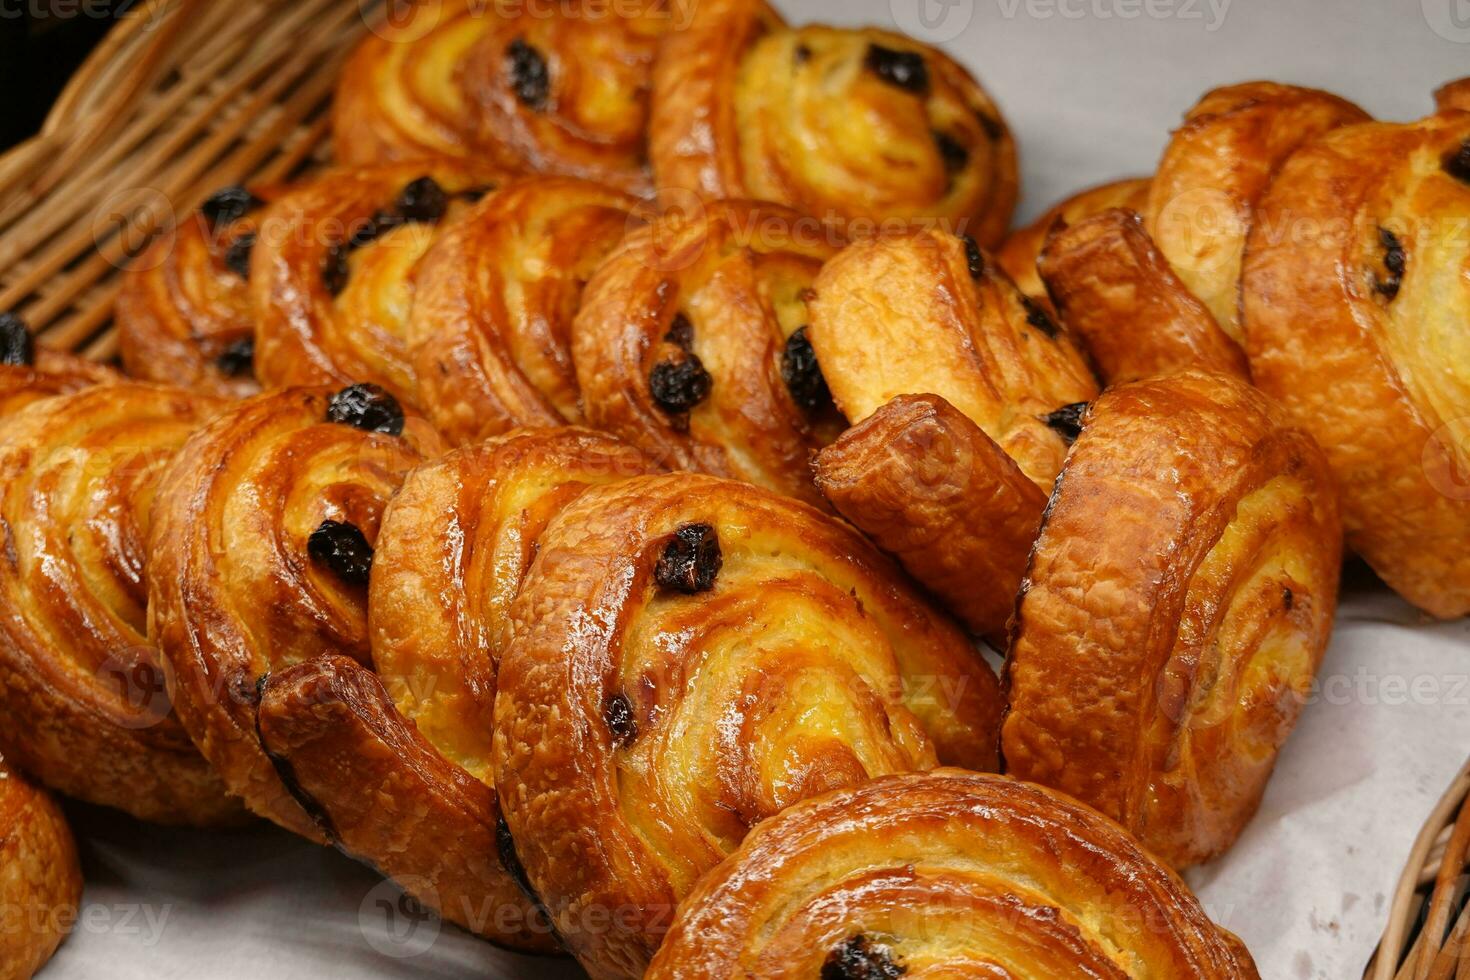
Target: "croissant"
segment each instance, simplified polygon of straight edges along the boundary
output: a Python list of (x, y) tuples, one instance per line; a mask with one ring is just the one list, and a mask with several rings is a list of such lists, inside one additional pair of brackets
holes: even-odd
[(510, 611), (511, 640), (502, 654), (495, 707), (494, 776), (509, 833), (507, 845), (570, 950), (594, 978), (641, 976), (678, 899), (735, 846), (752, 825), (800, 799), (882, 773), (932, 768), (940, 761), (993, 770), (1000, 703), (995, 677), (956, 627), (925, 604), (882, 557), (846, 526), (797, 501), (751, 486), (695, 474), (639, 478), (588, 490), (554, 517), (539, 538), (538, 554)]
[(1333, 478), (1320, 447), (1271, 400), (1229, 376), (1192, 370), (1110, 389), (1092, 406), (1056, 486), (1018, 604), (1006, 671), (1010, 701), (1002, 742), (1008, 773), (1062, 790), (1117, 820), (1153, 852), (1177, 868), (1205, 860), (1227, 849), (1254, 813), (1277, 755), (1309, 693), (1332, 627), (1341, 560), (1341, 530)]
[(809, 454), (834, 439), (843, 426), (833, 409), (806, 331), (807, 314), (802, 295), (842, 242), (816, 221), (776, 205), (734, 201), (713, 203), (688, 214), (672, 210), (651, 225), (628, 235), (589, 282), (573, 327), (573, 357), (587, 423), (617, 435), (671, 466), (750, 481), (813, 502), (820, 500), (810, 482)]
[(170, 824), (210, 825), (239, 819), (242, 812), (196, 750), (171, 710), (161, 658), (146, 638), (145, 542), (149, 526), (149, 509), (160, 472), (190, 433), (223, 408), (218, 400), (177, 389), (138, 383), (116, 383), (47, 398), (0, 422), (0, 511), (8, 561), (0, 562), (0, 718), (0, 751), (53, 789), (87, 801), (118, 808), (143, 819)]
[(409, 470), (437, 447), (384, 390), (361, 384), (335, 393), (325, 388), (286, 388), (246, 399), (199, 430), (181, 448), (159, 482), (148, 541), (149, 633), (172, 667), (170, 691), (184, 727), (230, 789), (255, 812), (315, 840), (322, 836), (281, 782), (259, 744), (255, 722), (259, 680), (271, 671), (333, 652), (370, 663), (366, 610), (366, 585), (382, 509)]
[(1326, 449), (1341, 487), (1348, 542), (1402, 596), (1433, 615), (1450, 619), (1470, 612), (1470, 428), (1470, 336), (1464, 328), (1470, 306), (1470, 246), (1457, 230), (1470, 219), (1470, 113), (1452, 109), (1414, 124), (1363, 124), (1336, 130), (1299, 149), (1283, 166), (1260, 206), (1258, 223), (1248, 242), (1242, 280), (1243, 307), (1252, 373), (1261, 388), (1275, 397)]
[(12, 313), (0, 312), (0, 419), (7, 417), (39, 399), (78, 390), (87, 386), (119, 380), (121, 376), (111, 368), (55, 349), (36, 344), (25, 321)]
[(757, 827), (733, 855), (701, 881), (681, 907), (647, 980), (769, 978), (867, 978), (993, 976), (1243, 979), (1259, 976), (1249, 953), (1235, 936), (1212, 923), (1186, 885), (1111, 821), (1064, 795), (1005, 777), (942, 769), (927, 773), (891, 775), (798, 804)]
[(245, 397), (260, 390), (254, 378), (254, 322), (247, 280), (263, 207), (281, 193), (277, 188), (233, 185), (217, 190), (191, 215), (158, 239), (124, 272), (116, 303), (116, 319), (121, 357), (128, 374), (141, 379), (174, 384), (225, 397)]
[(278, 197), (259, 218), (263, 229), (252, 251), (249, 285), (256, 324), (255, 371), (266, 387), (364, 382), (380, 385), (405, 404), (413, 404), (416, 388), (406, 333), (418, 262), (444, 227), (502, 180), (500, 173), (469, 163), (443, 159), (327, 173)]
[(651, 66), (660, 34), (677, 18), (677, 3), (610, 4), (576, 0), (556, 5), (486, 3), (475, 0), (449, 0), (415, 5), (372, 31), (351, 55), (339, 79), (331, 118), (335, 159), (353, 166), (444, 155), (486, 161), (499, 168), (586, 178), (641, 195), (649, 194), (646, 137)]
[(586, 181), (549, 177), (518, 180), (488, 195), (461, 220), (446, 229), (418, 264), (414, 298), (407, 335), (418, 380), (418, 399), (429, 418), (451, 443), (461, 444), (519, 427), (580, 422), (579, 392), (571, 355), (571, 327), (586, 281), (628, 230), (639, 225), (637, 201), (625, 194)]
[(991, 246), (1004, 235), (1018, 194), (1018, 165), (1011, 133), (991, 98), (957, 62), (911, 38), (876, 29), (846, 30), (817, 26), (790, 29), (764, 0), (703, 0), (692, 6), (687, 26), (667, 35), (654, 70), (649, 140), (656, 182), (663, 199), (676, 203), (692, 192), (702, 199), (749, 198), (779, 202), (829, 222), (861, 228), (928, 218)]
[(506, 639), (506, 616), (547, 520), (590, 486), (655, 471), (641, 454), (606, 435), (567, 427), (521, 431), (461, 450), (414, 470), (385, 512), (376, 542), (369, 594), (369, 623), (375, 675), (347, 657), (328, 655), (272, 673), (263, 685), (257, 725), (264, 745), (291, 788), (334, 842), (400, 880), (423, 902), (451, 919), (504, 945), (550, 950), (549, 924), (536, 916), (497, 857), (498, 809), (489, 770), (497, 662)]
[(1054, 227), (1075, 224), (1101, 212), (1114, 208), (1126, 208), (1139, 211), (1147, 205), (1150, 178), (1127, 178), (1085, 189), (1051, 207), (1031, 224), (1010, 233), (996, 253), (996, 261), (1026, 295), (1034, 300), (1045, 302), (1048, 298), (1045, 286), (1037, 270), (1037, 262), (1048, 235)]
[(6, 828), (0, 839), (0, 980), (28, 980), (50, 959), (77, 918), (83, 885), (75, 844), (63, 815), (49, 796), (0, 758), (0, 827)]

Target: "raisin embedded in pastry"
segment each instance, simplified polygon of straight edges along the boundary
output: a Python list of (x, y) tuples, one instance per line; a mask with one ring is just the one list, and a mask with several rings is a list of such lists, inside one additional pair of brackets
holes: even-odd
[(22, 317), (10, 312), (0, 312), (0, 419), (6, 418), (38, 399), (79, 390), (88, 386), (121, 380), (121, 374), (109, 367), (35, 342), (28, 325)]
[(76, 921), (83, 885), (75, 844), (63, 814), (49, 795), (0, 758), (0, 826), (6, 829), (0, 844), (0, 980), (29, 980), (48, 961), (65, 938), (70, 924)]

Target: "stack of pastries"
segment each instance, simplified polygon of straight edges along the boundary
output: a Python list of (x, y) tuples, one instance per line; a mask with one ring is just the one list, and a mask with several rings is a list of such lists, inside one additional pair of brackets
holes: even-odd
[[(1172, 137), (1154, 176), (1087, 190), (1007, 238), (1018, 189), (1016, 150), (998, 107), (962, 66), (920, 42), (881, 31), (790, 26), (762, 0), (668, 0), (620, 14), (603, 3), (534, 16), (463, 2), (424, 5), (368, 36), (346, 65), (332, 113), (334, 162), (291, 185), (222, 187), (128, 271), (116, 309), (125, 374), (35, 346), (18, 316), (0, 315), (0, 706), (0, 778), (0, 810), (16, 809), (0, 860), (3, 907), (46, 911), (77, 903), (76, 851), (56, 809), (37, 785), (158, 823), (227, 828), (255, 816), (373, 864), (442, 916), (515, 951), (572, 954), (592, 977), (1257, 976), (1245, 946), (1207, 918), (1176, 872), (1227, 851), (1253, 814), (1326, 651), (1345, 542), (1410, 602), (1439, 618), (1470, 613), (1470, 331), (1470, 254), (1448, 231), (1470, 216), (1470, 114), (1453, 84), (1427, 120), (1391, 125), (1327, 93), (1262, 82), (1209, 92)], [(7, 978), (28, 976), (62, 938), (52, 914), (0, 931)], [(1305, 212), (1315, 231), (1281, 230)]]

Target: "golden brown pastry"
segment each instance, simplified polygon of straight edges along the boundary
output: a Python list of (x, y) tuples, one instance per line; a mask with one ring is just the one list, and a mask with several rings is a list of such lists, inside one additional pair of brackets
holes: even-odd
[(1069, 226), (1055, 227), (1038, 260), (1038, 272), (1060, 317), (1085, 345), (1101, 378), (1107, 385), (1132, 381), (1188, 367), (1199, 367), (1250, 380), (1245, 351), (1223, 331), (1208, 308), (1184, 286), (1142, 227), (1141, 219), (1133, 210), (1108, 209)]
[(779, 202), (823, 220), (856, 230), (918, 219), (935, 220), (986, 245), (997, 244), (1006, 231), (1018, 192), (1018, 169), (1013, 139), (994, 102), (964, 68), (941, 52), (908, 37), (875, 29), (849, 30), (817, 26), (790, 29), (764, 0), (701, 0), (690, 9), (688, 26), (667, 35), (655, 67), (650, 149), (658, 189), (668, 203), (680, 202), (692, 192), (701, 199), (748, 198)]
[(227, 397), (245, 397), (260, 390), (254, 376), (254, 322), (247, 280), (263, 207), (281, 193), (275, 188), (232, 185), (216, 191), (192, 214), (152, 244), (123, 274), (115, 312), (121, 356), (128, 374), (141, 379), (169, 383)]
[(365, 37), (346, 65), (338, 83), (332, 118), (334, 154), (340, 163), (362, 165), (443, 155), (484, 161), (505, 169), (587, 178), (639, 194), (649, 194), (646, 137), (651, 67), (659, 37), (678, 17), (679, 0), (628, 5), (582, 0), (548, 4), (447, 0), (412, 6)]
[[(1326, 449), (1341, 487), (1348, 542), (1402, 596), (1433, 615), (1448, 618), (1470, 613), (1470, 497), (1463, 474), (1470, 473), (1470, 241), (1455, 230), (1470, 223), (1470, 113), (1451, 110), (1414, 124), (1364, 124), (1335, 131), (1298, 150), (1284, 165), (1260, 206), (1260, 219), (1248, 242), (1243, 279), (1243, 304), (1252, 374)], [(1271, 236), (1268, 230), (1285, 222), (1309, 233)]]
[(1333, 624), (1342, 546), (1336, 494), (1326, 458), (1311, 437), (1257, 390), (1228, 376), (1192, 370), (1110, 389), (1095, 403), (1059, 481), (1027, 572), (1006, 667), (1011, 706), (1002, 735), (1008, 773), (1062, 790), (1119, 821), (1164, 861), (1181, 868), (1217, 855), (1229, 847), (1254, 813), (1277, 756), (1310, 690)]
[(568, 947), (594, 978), (641, 976), (675, 902), (742, 840), (749, 827), (800, 799), (883, 773), (931, 768), (941, 761), (987, 770), (996, 764), (993, 736), (1002, 709), (994, 675), (954, 625), (927, 606), (881, 556), (848, 527), (801, 503), (749, 485), (692, 474), (634, 479), (589, 490), (550, 521), (510, 616), (512, 638), (501, 659), (495, 708), (494, 775), (514, 854)]
[(419, 383), (418, 398), (429, 418), (451, 443), (461, 444), (523, 426), (571, 424), (582, 419), (571, 349), (571, 327), (588, 278), (629, 229), (641, 224), (635, 199), (607, 187), (571, 178), (543, 177), (516, 181), (490, 194), (441, 235), (419, 263), (408, 338)]
[(746, 480), (810, 501), (818, 500), (808, 471), (809, 454), (834, 439), (844, 426), (834, 411), (804, 328), (808, 321), (803, 295), (841, 242), (817, 222), (780, 206), (747, 202), (715, 202), (692, 213), (672, 212), (624, 239), (588, 284), (573, 330), (573, 355), (587, 423), (627, 440), (672, 467)]
[(53, 789), (90, 802), (116, 807), (142, 819), (171, 824), (212, 825), (244, 816), (173, 716), (160, 655), (146, 639), (145, 552), (153, 494), (161, 471), (189, 435), (224, 406), (218, 400), (179, 389), (136, 383), (117, 383), (49, 397), (0, 422), (0, 525), (6, 548), (0, 567), (0, 719), (0, 751)]
[(1435, 90), (1434, 95), (1437, 111), (1446, 112), (1457, 110), (1470, 110), (1470, 76), (1452, 81)]
[(367, 382), (383, 387), (406, 404), (414, 404), (416, 385), (406, 337), (418, 262), (444, 228), (502, 180), (500, 173), (472, 163), (444, 159), (328, 173), (282, 195), (259, 217), (265, 231), (252, 250), (251, 297), (256, 317), (255, 364), (256, 375), (266, 387)]
[(370, 663), (366, 615), (367, 581), (382, 509), (408, 471), (423, 459), (420, 427), (407, 426), (400, 405), (383, 390), (359, 384), (335, 393), (327, 388), (290, 388), (254, 396), (219, 416), (186, 442), (162, 477), (155, 499), (149, 545), (149, 634), (173, 668), (170, 690), (183, 725), (231, 790), (256, 812), (309, 837), (321, 836), (282, 784), (258, 743), (255, 720), (260, 678), (270, 672), (332, 652)]
[(75, 844), (62, 813), (48, 795), (0, 758), (0, 879), (0, 980), (28, 980), (50, 959), (76, 920), (83, 885)]
[(1211, 922), (1186, 885), (1111, 821), (1059, 793), (1004, 777), (944, 769), (928, 773), (893, 775), (796, 805), (755, 829), (732, 857), (704, 878), (685, 902), (647, 976), (651, 980), (776, 978), (838, 980), (881, 980), (901, 977), (1087, 977), (1144, 980), (1253, 980), (1259, 973), (1240, 940)]
[(402, 881), (426, 904), (499, 943), (530, 949), (551, 949), (548, 923), (537, 919), (497, 854), (499, 813), (489, 772), (497, 663), (506, 638), (506, 615), (548, 519), (589, 487), (655, 471), (642, 454), (610, 437), (574, 427), (519, 431), (451, 454), (412, 472), (384, 514), (374, 553), (368, 610), (375, 675), (347, 657), (324, 656), (270, 675), (263, 688), (258, 732), (289, 786), (334, 842)]
[(105, 365), (37, 344), (24, 320), (13, 313), (0, 312), (0, 419), (7, 417), (39, 399), (78, 390), (91, 385), (120, 380), (121, 375)]
[(1136, 211), (1146, 207), (1150, 178), (1127, 178), (1085, 189), (1053, 206), (1032, 223), (1009, 234), (996, 254), (997, 262), (1027, 296), (1039, 301), (1047, 300), (1046, 288), (1037, 271), (1037, 262), (1049, 232), (1060, 223), (1064, 226), (1074, 224), (1110, 208), (1128, 208)]

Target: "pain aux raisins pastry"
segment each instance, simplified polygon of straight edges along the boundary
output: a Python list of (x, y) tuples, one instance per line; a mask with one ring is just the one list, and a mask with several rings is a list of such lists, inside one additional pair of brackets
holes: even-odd
[(196, 211), (152, 244), (124, 274), (115, 309), (121, 356), (129, 376), (182, 386), (221, 396), (244, 397), (260, 390), (254, 378), (255, 324), (248, 285), (251, 259), (263, 208), (281, 192), (277, 188), (232, 185), (213, 192)]
[(660, 35), (684, 18), (680, 12), (688, 0), (649, 0), (628, 5), (579, 0), (550, 4), (448, 0), (413, 5), (375, 28), (352, 55), (339, 80), (332, 116), (334, 156), (343, 164), (362, 165), (440, 155), (480, 160), (507, 170), (587, 178), (640, 196), (650, 193), (646, 142), (651, 66)]
[(334, 842), (403, 882), (429, 907), (501, 944), (530, 949), (551, 949), (547, 924), (536, 916), (498, 855), (499, 814), (490, 773), (497, 663), (509, 633), (507, 615), (546, 522), (587, 488), (657, 471), (640, 452), (608, 436), (572, 427), (520, 431), (463, 449), (413, 471), (385, 511), (375, 547), (368, 608), (374, 673), (346, 656), (320, 657), (273, 673), (263, 685), (257, 726), (263, 743), (290, 786)]
[(1343, 543), (1334, 482), (1323, 452), (1309, 434), (1257, 390), (1228, 376), (1192, 370), (1110, 389), (1092, 407), (1057, 483), (1018, 604), (1006, 671), (1010, 705), (1002, 736), (1008, 774), (1061, 790), (1120, 822), (1152, 852), (1179, 869), (1213, 857), (1229, 848), (1256, 810), (1276, 757), (1310, 691), (1333, 624)]
[(4, 419), (37, 400), (56, 395), (79, 390), (88, 386), (120, 380), (122, 376), (112, 368), (36, 343), (25, 320), (13, 313), (0, 312), (0, 419)]
[(1259, 973), (1239, 939), (1211, 922), (1186, 885), (1111, 821), (1060, 793), (1004, 777), (943, 769), (927, 773), (888, 776), (796, 805), (757, 827), (729, 859), (704, 878), (685, 902), (647, 975), (650, 980), (742, 980), (747, 977), (837, 980), (895, 980), (900, 977), (1128, 977), (1140, 980), (1255, 980)]
[(1111, 208), (1127, 208), (1138, 211), (1147, 205), (1149, 178), (1127, 178), (1083, 190), (1051, 207), (1030, 225), (1010, 233), (996, 253), (997, 262), (1027, 296), (1042, 303), (1048, 300), (1046, 289), (1037, 270), (1037, 262), (1048, 235), (1054, 227), (1071, 225)]
[(71, 832), (55, 801), (0, 757), (0, 850), (0, 980), (30, 980), (54, 954), (76, 919), (83, 886), (76, 848)]
[(848, 30), (817, 26), (790, 28), (764, 0), (701, 0), (691, 8), (688, 26), (667, 35), (655, 68), (650, 150), (660, 196), (674, 202), (691, 193), (703, 198), (752, 198), (782, 203), (834, 224), (871, 228), (876, 224), (926, 219), (972, 235), (985, 246), (998, 243), (1006, 231), (1019, 189), (1016, 151), (1009, 130), (992, 100), (963, 67), (942, 53), (910, 38), (877, 29)]
[(553, 518), (539, 538), (538, 554), (510, 611), (511, 639), (501, 658), (495, 709), (494, 776), (514, 856), (569, 949), (594, 978), (641, 977), (677, 902), (757, 824), (798, 800), (886, 773), (929, 769), (943, 762), (986, 771), (997, 765), (993, 737), (1002, 710), (994, 675), (956, 626), (925, 604), (888, 562), (845, 525), (802, 503), (747, 485), (696, 474), (638, 478), (588, 490)]

